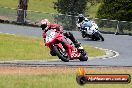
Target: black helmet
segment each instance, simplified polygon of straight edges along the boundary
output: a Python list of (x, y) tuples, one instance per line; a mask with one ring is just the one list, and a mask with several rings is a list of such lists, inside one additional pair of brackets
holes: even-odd
[(41, 27), (43, 31), (49, 24), (50, 26), (50, 21), (49, 23), (48, 19), (45, 19), (41, 20)]
[(81, 22), (85, 19), (83, 15), (81, 14), (79, 14), (78, 17), (79, 22)]

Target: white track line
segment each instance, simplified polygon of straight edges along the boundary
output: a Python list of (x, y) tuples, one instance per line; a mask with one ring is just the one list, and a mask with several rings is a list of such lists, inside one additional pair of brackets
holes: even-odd
[(15, 36), (17, 34), (9, 33), (0, 32), (2, 34), (14, 35)]
[[(95, 48), (105, 51), (106, 55), (105, 55), (101, 58), (104, 59), (114, 58), (118, 56), (119, 56), (119, 52), (113, 50), (105, 49), (97, 47), (95, 47)], [(112, 54), (116, 54), (114, 55), (110, 55), (110, 53)]]

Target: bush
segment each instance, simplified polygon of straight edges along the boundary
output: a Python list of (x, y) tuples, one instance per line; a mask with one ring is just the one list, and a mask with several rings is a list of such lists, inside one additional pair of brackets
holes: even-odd
[(102, 18), (115, 19), (121, 21), (121, 20), (132, 21), (132, 8), (131, 10), (132, 6), (132, 1), (130, 0), (103, 0), (102, 4), (99, 8), (98, 13), (97, 11), (97, 16), (95, 17)]

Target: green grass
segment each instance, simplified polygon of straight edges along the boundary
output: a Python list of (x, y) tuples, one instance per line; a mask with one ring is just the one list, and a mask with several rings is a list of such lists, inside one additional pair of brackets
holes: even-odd
[[(28, 10), (39, 11), (43, 12), (56, 13), (57, 11), (53, 8), (54, 6), (53, 2), (57, 0), (29, 0)], [(18, 1), (20, 0), (0, 0), (0, 7), (6, 7), (13, 8), (17, 8), (18, 4)]]
[(98, 56), (105, 55), (105, 52), (102, 50), (95, 48), (92, 46), (89, 45), (85, 45), (83, 46), (86, 51), (87, 51), (89, 56), (92, 57)]
[(17, 17), (16, 13), (17, 15), (16, 10), (13, 10), (5, 8), (0, 8), (0, 19), (7, 20), (15, 21), (16, 19), (16, 15)]
[[(83, 88), (81, 87), (86, 88), (130, 88), (132, 87), (132, 83), (126, 84), (87, 84), (83, 86), (78, 85), (76, 81), (76, 73), (70, 72), (72, 73), (58, 73), (52, 74), (54, 73), (50, 74), (38, 74), (34, 75), (32, 74), (28, 75), (24, 74), (17, 74), (13, 75), (15, 74), (10, 75), (6, 74), (7, 75), (1, 74), (0, 77), (0, 88)], [(118, 70), (111, 69), (107, 68), (107, 69), (108, 70), (104, 69), (99, 68), (101, 69), (91, 68), (95, 70), (91, 70), (94, 72), (90, 72), (90, 68), (87, 73), (88, 74), (112, 74), (110, 73), (115, 74), (120, 74), (125, 73), (127, 72), (123, 72), (125, 71), (123, 70), (128, 71), (128, 70), (123, 69), (118, 71)], [(126, 73), (128, 74), (130, 74), (132, 77), (132, 71), (131, 73), (130, 71)]]
[[(29, 37), (25, 37), (13, 35), (1, 34), (0, 35), (0, 60), (38, 60), (51, 59), (55, 59), (58, 57), (54, 57), (49, 54), (49, 48), (48, 48), (44, 46), (43, 39), (39, 38)], [(105, 53), (104, 51), (94, 48), (91, 46), (84, 46), (84, 47), (88, 53), (89, 56), (91, 57), (104, 55)]]
[(18, 2), (18, 0), (0, 0), (0, 6), (3, 7), (16, 8), (17, 8)]
[[(43, 12), (54, 13), (58, 13), (57, 10), (56, 10), (53, 8), (54, 6), (53, 2), (56, 2), (58, 0), (29, 0), (28, 9), (29, 10), (38, 11)], [(13, 8), (17, 8), (18, 4), (18, 0), (0, 0), (0, 7), (6, 7)], [(95, 16), (97, 12), (99, 5), (100, 7), (100, 2), (99, 4), (96, 4), (90, 7), (88, 11), (86, 11), (86, 14), (91, 15), (89, 16), (95, 18)], [(89, 3), (88, 6), (89, 8)]]
[(53, 8), (54, 6), (53, 2), (58, 1), (56, 0), (30, 0), (29, 3), (29, 10), (39, 11), (44, 12), (53, 13), (57, 13), (57, 11)]
[[(27, 14), (28, 12), (27, 19), (28, 20), (32, 20), (34, 22), (38, 22), (43, 19), (45, 18), (49, 19), (50, 22), (54, 23), (54, 20), (55, 14), (51, 14), (39, 12), (28, 11)], [(15, 9), (4, 8), (0, 8), (0, 19), (8, 20), (15, 21), (16, 21), (17, 17), (17, 14)], [(2, 16), (2, 17), (1, 18), (1, 16)]]
[[(18, 4), (18, 0), (0, 0), (0, 7), (9, 7), (7, 8), (0, 8), (0, 16), (3, 16), (1, 17), (0, 18), (0, 19), (11, 20), (16, 20), (17, 13), (15, 9), (16, 9)], [(43, 0), (45, 1), (41, 0), (31, 0), (29, 1), (28, 10), (43, 12), (52, 13), (57, 13), (57, 11), (53, 8), (54, 6), (53, 2), (57, 0)], [(50, 20), (52, 22), (53, 22), (54, 16), (51, 14), (40, 13), (28, 11), (27, 13), (28, 15), (27, 14), (27, 19), (31, 20), (37, 22), (35, 21), (39, 22), (41, 19), (46, 18)], [(13, 9), (8, 9), (10, 8), (15, 8)]]
[(28, 11), (27, 19), (31, 20), (35, 22), (39, 22), (41, 20), (45, 18), (47, 19), (52, 23), (56, 22), (54, 20), (55, 15), (53, 14), (43, 13), (39, 12), (41, 13), (37, 12), (36, 14), (36, 12)]
[(90, 6), (90, 7), (86, 13), (87, 14), (91, 17), (95, 18), (96, 16), (96, 14), (100, 5), (102, 4), (100, 3), (98, 4), (94, 4), (96, 5)]
[[(54, 9), (54, 3), (52, 3), (58, 1), (56, 0), (29, 0), (28, 6), (28, 10), (26, 20), (29, 22), (34, 22), (36, 23), (41, 22), (39, 21), (45, 18), (50, 19), (48, 20), (52, 23), (56, 22), (54, 20), (56, 14), (52, 15), (54, 14), (45, 14), (48, 13), (58, 13), (57, 10)], [(0, 19), (14, 21), (18, 20), (17, 19), (17, 13), (16, 8), (17, 10), (18, 2), (20, 0), (0, 0), (0, 15)], [(87, 14), (91, 17), (95, 18), (95, 16), (97, 12), (98, 8), (101, 5), (99, 4), (95, 4), (97, 5), (90, 6), (89, 10), (86, 11), (86, 15)], [(7, 8), (1, 8), (2, 7), (9, 7)], [(91, 4), (88, 4), (88, 8), (89, 6)], [(10, 8), (15, 8), (13, 9), (8, 9)], [(38, 11), (39, 12), (34, 12), (34, 11)], [(42, 12), (46, 12), (47, 13), (42, 13)], [(33, 11), (30, 11), (31, 10)]]
[[(117, 29), (113, 28), (103, 27), (99, 29), (101, 30), (99, 31), (109, 32), (113, 32), (113, 33), (117, 32)], [(123, 29), (123, 33), (128, 34), (130, 34), (131, 33), (132, 35), (132, 31), (127, 29)], [(120, 33), (119, 29), (118, 32)]]
[(48, 48), (46, 48), (43, 44), (43, 46), (39, 43), (42, 43), (42, 39), (40, 39), (28, 37), (15, 36), (11, 35), (0, 34), (0, 59), (3, 60), (13, 60), (17, 59), (18, 60), (25, 59), (23, 60), (27, 59), (25, 60), (32, 59), (52, 59), (56, 57), (51, 57), (47, 51), (49, 51)]
[(115, 28), (111, 28), (104, 27), (100, 28), (100, 31), (111, 32), (116, 32), (116, 29)]

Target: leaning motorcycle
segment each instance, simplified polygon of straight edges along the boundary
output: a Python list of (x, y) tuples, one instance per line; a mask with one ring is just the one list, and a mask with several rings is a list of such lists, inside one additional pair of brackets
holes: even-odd
[[(62, 34), (64, 33), (56, 32), (55, 30), (51, 29), (52, 30), (48, 30), (46, 33), (45, 45), (50, 48), (50, 54), (53, 56), (58, 56), (58, 58), (65, 62), (69, 62), (69, 60), (79, 59), (81, 61), (87, 61), (88, 59), (87, 53), (85, 51), (82, 46), (81, 46), (77, 48), (71, 43), (69, 42), (67, 38)], [(61, 41), (65, 41), (65, 43), (63, 42)]]
[(87, 26), (88, 22), (83, 22), (86, 24), (84, 25), (83, 23), (84, 27), (82, 28), (80, 29), (82, 30), (80, 30), (83, 38), (87, 37), (92, 39), (93, 40), (97, 41), (98, 40), (104, 41), (104, 39), (100, 32), (98, 27), (96, 23), (91, 21), (91, 25), (93, 26), (89, 27), (88, 24)]

